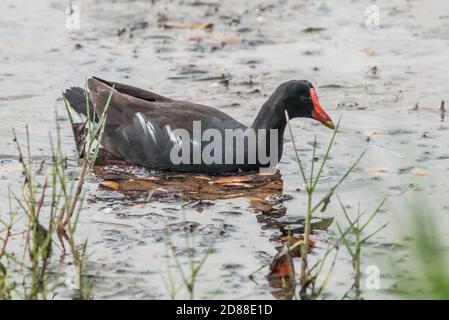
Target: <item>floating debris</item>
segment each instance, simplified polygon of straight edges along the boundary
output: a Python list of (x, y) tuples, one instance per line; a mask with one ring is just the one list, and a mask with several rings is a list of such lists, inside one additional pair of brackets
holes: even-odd
[(322, 85), (318, 87), (321, 88), (326, 88), (337, 89), (344, 88), (344, 86), (337, 84), (325, 84), (327, 85)]
[(241, 175), (215, 176), (207, 177), (196, 174), (165, 172), (154, 172), (147, 176), (137, 176), (133, 174), (137, 166), (126, 164), (116, 164), (112, 165), (95, 165), (94, 172), (100, 181), (101, 188), (111, 190), (120, 191), (131, 196), (135, 196), (140, 192), (152, 192), (152, 198), (158, 199), (180, 195), (185, 198), (198, 201), (250, 197), (251, 200), (255, 200), (254, 194), (258, 195), (259, 201), (264, 201), (270, 195), (282, 192), (282, 181), (278, 172), (271, 175), (262, 175), (255, 172), (249, 174)]
[(380, 167), (376, 166), (377, 167), (371, 167), (366, 170), (367, 174), (372, 177), (377, 178), (379, 178), (386, 175), (390, 173), (390, 171), (389, 169), (384, 167)]
[(363, 52), (368, 56), (373, 56), (374, 54), (374, 50), (370, 47), (366, 48), (361, 51)]
[(379, 137), (383, 136), (383, 131), (376, 129), (365, 129), (363, 133), (366, 137), (367, 141), (370, 141)]
[(277, 289), (271, 293), (277, 298), (280, 299), (290, 299), (293, 297), (296, 285), (295, 275), (295, 271), (292, 254), (287, 245), (285, 245), (281, 251), (274, 258), (270, 265), (269, 270), (269, 274), (266, 276), (271, 288)]
[(122, 36), (127, 33), (129, 36), (129, 38), (133, 38), (134, 35), (134, 31), (141, 30), (148, 28), (149, 24), (148, 22), (144, 21), (140, 22), (130, 23), (124, 27), (117, 30), (117, 36)]
[(444, 100), (441, 102), (440, 111), (441, 122), (444, 122), (446, 110), (445, 109), (445, 102)]
[(309, 27), (305, 29), (301, 32), (308, 33), (315, 33), (320, 32), (325, 30), (325, 28), (317, 27)]
[(428, 174), (426, 170), (422, 168), (418, 167), (415, 167), (410, 171), (413, 175), (418, 176), (427, 176)]
[(369, 70), (369, 73), (371, 77), (376, 78), (378, 73), (378, 66), (374, 65), (376, 66), (372, 66)]
[(165, 29), (193, 29), (204, 30), (209, 31), (209, 32), (213, 30), (213, 23), (192, 22), (187, 23), (177, 24), (173, 24), (165, 23), (159, 24), (159, 27)]
[(230, 34), (216, 34), (218, 35), (214, 35), (214, 39), (223, 46), (226, 45), (236, 45), (240, 44), (241, 40), (236, 35)]

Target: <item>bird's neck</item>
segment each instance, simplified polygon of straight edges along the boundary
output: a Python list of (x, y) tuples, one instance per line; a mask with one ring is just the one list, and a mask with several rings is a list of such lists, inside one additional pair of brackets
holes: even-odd
[[(266, 150), (270, 150), (269, 144), (271, 133), (271, 129), (277, 130), (277, 144), (278, 162), (282, 158), (283, 148), (284, 134), (285, 128), (287, 123), (285, 114), (284, 109), (280, 102), (280, 99), (273, 94), (263, 105), (260, 110), (251, 127), (256, 133), (259, 140), (263, 139), (267, 145), (266, 146)], [(259, 132), (260, 129), (265, 129), (265, 131)]]
[(273, 94), (262, 106), (251, 127), (256, 130), (259, 129), (276, 129), (280, 131), (283, 135), (286, 125), (286, 119), (284, 109), (281, 104), (279, 97)]

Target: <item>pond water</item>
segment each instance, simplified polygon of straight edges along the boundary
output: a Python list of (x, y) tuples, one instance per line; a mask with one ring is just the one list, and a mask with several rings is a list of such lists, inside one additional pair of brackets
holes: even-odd
[[(261, 105), (280, 83), (292, 79), (307, 79), (315, 85), (322, 105), (335, 121), (341, 117), (341, 124), (335, 145), (316, 195), (317, 199), (324, 195), (366, 148), (368, 153), (337, 192), (353, 215), (358, 203), (364, 211), (371, 212), (384, 197), (388, 197), (385, 207), (366, 232), (373, 231), (390, 220), (390, 225), (370, 240), (363, 253), (362, 270), (373, 264), (380, 269), (380, 289), (363, 291), (363, 298), (400, 298), (394, 283), (410, 269), (409, 239), (413, 237), (406, 223), (412, 201), (421, 196), (433, 205), (428, 209), (437, 215), (443, 238), (448, 245), (449, 201), (449, 130), (448, 119), (441, 120), (440, 103), (447, 99), (449, 75), (449, 3), (443, 0), (419, 1), (377, 1), (381, 27), (371, 31), (365, 24), (365, 11), (370, 1), (190, 1), (73, 1), (80, 13), (80, 30), (66, 28), (68, 1), (2, 0), (0, 4), (2, 43), (0, 47), (0, 209), (2, 217), (8, 211), (7, 188), (18, 190), (21, 178), (11, 127), (15, 128), (21, 141), (25, 140), (25, 126), (29, 125), (33, 153), (36, 161), (50, 159), (49, 132), (55, 133), (55, 110), (62, 127), (62, 139), (72, 171), (76, 169), (76, 154), (70, 125), (61, 99), (61, 91), (71, 86), (82, 86), (86, 77), (92, 75), (145, 88), (173, 98), (214, 106), (246, 124), (251, 124)], [(305, 212), (306, 196), (302, 186), (290, 137), (286, 134), (283, 158), (279, 166), (282, 183), (282, 210), (270, 224), (247, 197), (222, 198), (199, 207), (175, 198), (131, 204), (120, 193), (101, 189), (92, 176), (87, 186), (88, 196), (98, 201), (88, 201), (81, 215), (77, 238), (89, 238), (89, 272), (94, 284), (94, 298), (170, 298), (163, 281), (167, 278), (167, 251), (162, 230), (167, 226), (183, 266), (187, 268), (184, 229), (195, 229), (195, 259), (200, 259), (216, 239), (213, 249), (198, 277), (195, 298), (239, 298), (272, 299), (276, 296), (266, 279), (267, 268), (248, 278), (250, 274), (271, 260), (277, 251), (280, 226), (301, 221)], [(302, 159), (310, 159), (314, 136), (318, 141), (318, 158), (322, 157), (332, 132), (311, 119), (294, 119), (291, 124)], [(342, 247), (330, 282), (325, 291), (324, 298), (340, 298), (352, 285), (352, 267), (348, 255)], [(311, 257), (315, 260), (338, 233), (334, 223), (328, 231), (320, 231), (313, 235), (316, 245)], [(64, 285), (66, 264), (54, 262), (62, 280), (55, 291), (57, 298), (70, 298), (71, 291)], [(333, 199), (325, 212), (319, 215), (346, 222), (337, 201)], [(213, 23), (213, 30), (157, 27), (162, 24), (170, 26), (191, 22)], [(178, 297), (188, 297), (182, 290)], [(181, 281), (173, 268), (174, 277)]]

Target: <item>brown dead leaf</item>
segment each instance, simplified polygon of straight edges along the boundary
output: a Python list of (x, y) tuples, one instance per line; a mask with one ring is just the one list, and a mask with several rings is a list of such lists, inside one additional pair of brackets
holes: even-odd
[(201, 36), (197, 35), (191, 35), (187, 37), (187, 41), (191, 43), (198, 43), (202, 41), (204, 39)]
[(368, 47), (362, 50), (362, 52), (363, 52), (368, 56), (373, 56), (374, 54), (374, 50), (370, 47)]
[(216, 35), (214, 36), (215, 40), (221, 44), (234, 45), (240, 44), (240, 40), (236, 35), (230, 34), (219, 34), (221, 35)]
[(268, 279), (277, 279), (283, 281), (287, 281), (294, 280), (295, 276), (295, 272), (294, 265), (292, 257), (291, 252), (285, 245), (283, 250), (277, 254), (273, 259), (270, 265)]
[(426, 170), (422, 168), (418, 167), (414, 167), (411, 171), (412, 174), (416, 176), (427, 176), (428, 174)]
[(237, 189), (242, 189), (250, 188), (254, 187), (250, 184), (244, 183), (225, 183), (221, 185), (228, 188)]
[(194, 179), (209, 181), (211, 180), (211, 178), (207, 176), (201, 175), (196, 175), (198, 176), (193, 176)]
[(165, 184), (164, 183), (164, 187), (168, 189), (168, 190), (177, 191), (196, 192), (200, 187), (200, 186), (196, 181), (190, 180), (178, 181), (174, 180), (176, 181), (170, 181)]
[(381, 167), (372, 167), (367, 169), (367, 174), (372, 177), (380, 177), (384, 176), (389, 173), (389, 170), (385, 168)]
[(145, 180), (121, 180), (120, 183), (120, 190), (123, 191), (146, 191), (155, 189), (159, 187), (159, 185), (155, 183)]
[(103, 181), (99, 184), (103, 187), (114, 190), (119, 190), (119, 189), (120, 186), (118, 182), (114, 181)]
[[(303, 236), (299, 234), (300, 235), (295, 235), (290, 235), (279, 238), (282, 243), (285, 243), (290, 247), (294, 245), (300, 243), (298, 244), (303, 243)], [(315, 248), (316, 244), (315, 240), (309, 239), (309, 250)], [(300, 252), (299, 246), (298, 245), (297, 249), (293, 250), (294, 251), (294, 256), (299, 256), (299, 254), (295, 254)]]
[(288, 243), (286, 244), (290, 247), (294, 245), (299, 242), (303, 242), (303, 237), (300, 235), (287, 235), (289, 236), (285, 236), (280, 239), (282, 243)]
[(249, 176), (231, 176), (227, 177), (220, 177), (214, 180), (213, 182), (216, 184), (222, 184), (239, 183), (250, 182), (251, 180)]
[(271, 291), (271, 293), (275, 298), (279, 299), (288, 300), (292, 299), (295, 293), (296, 284), (295, 277), (295, 273), (293, 261), (292, 256), (289, 250), (285, 246), (284, 249), (274, 257), (272, 262), (270, 265), (269, 273), (267, 277), (268, 282), (271, 288), (276, 289)]
[(267, 195), (265, 194), (266, 193), (262, 194), (258, 192), (257, 193), (253, 193), (245, 197), (248, 201), (251, 201), (260, 202), (264, 201)]
[(213, 27), (213, 23), (192, 22), (191, 22), (187, 23), (177, 24), (172, 24), (166, 23), (159, 25), (159, 27), (167, 29), (197, 29), (201, 30), (212, 31)]
[(131, 179), (127, 180), (107, 181), (105, 181), (101, 182), (100, 185), (107, 188), (120, 191), (147, 191), (155, 189), (159, 187), (159, 185), (155, 183), (151, 182), (147, 180), (136, 180)]

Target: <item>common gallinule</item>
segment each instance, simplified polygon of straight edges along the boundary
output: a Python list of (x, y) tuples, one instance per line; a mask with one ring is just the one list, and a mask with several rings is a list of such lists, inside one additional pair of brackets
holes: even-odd
[(90, 97), (89, 108), (86, 108), (85, 90), (74, 86), (63, 93), (65, 97), (76, 112), (85, 115), (90, 112), (90, 119), (97, 119), (103, 112), (111, 94), (103, 137), (101, 142), (102, 146), (116, 156), (126, 161), (152, 169), (191, 172), (219, 173), (257, 170), (263, 167), (276, 165), (282, 156), (284, 132), (288, 118), (304, 117), (316, 119), (329, 128), (334, 129), (333, 122), (320, 105), (313, 85), (307, 81), (292, 80), (281, 84), (263, 105), (250, 128), (215, 108), (199, 104), (171, 99), (143, 89), (124, 84), (107, 81), (94, 77), (87, 80)]

